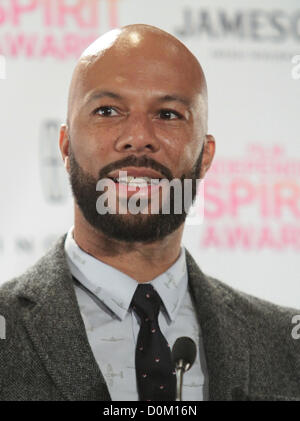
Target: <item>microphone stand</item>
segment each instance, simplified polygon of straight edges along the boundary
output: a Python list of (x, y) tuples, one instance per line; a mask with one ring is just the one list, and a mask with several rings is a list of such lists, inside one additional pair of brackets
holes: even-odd
[(190, 367), (191, 366), (190, 363), (186, 363), (183, 359), (181, 359), (177, 362), (176, 367), (176, 401), (182, 401), (182, 391), (183, 379), (183, 375)]

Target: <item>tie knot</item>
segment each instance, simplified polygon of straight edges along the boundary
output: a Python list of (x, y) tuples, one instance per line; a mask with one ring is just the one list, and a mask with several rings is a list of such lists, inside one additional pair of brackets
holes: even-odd
[(140, 316), (143, 321), (147, 321), (147, 319), (153, 321), (158, 319), (159, 309), (160, 311), (161, 300), (157, 292), (156, 292), (151, 284), (139, 284), (137, 287), (131, 302), (131, 306), (136, 313)]

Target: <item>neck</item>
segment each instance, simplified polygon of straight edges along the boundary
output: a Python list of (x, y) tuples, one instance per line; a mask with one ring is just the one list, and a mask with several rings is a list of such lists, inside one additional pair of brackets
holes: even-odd
[(150, 281), (164, 272), (176, 261), (180, 254), (180, 248), (184, 225), (180, 226), (177, 230), (163, 239), (149, 244), (139, 243), (132, 243), (122, 242), (109, 238), (90, 225), (84, 218), (79, 210), (75, 208), (74, 239), (80, 248), (94, 257), (126, 274), (141, 283)]

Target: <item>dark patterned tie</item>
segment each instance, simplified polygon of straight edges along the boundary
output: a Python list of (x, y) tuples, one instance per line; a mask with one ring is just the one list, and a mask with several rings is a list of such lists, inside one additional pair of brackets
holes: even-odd
[(137, 385), (139, 397), (140, 401), (174, 401), (176, 396), (176, 376), (175, 367), (172, 361), (170, 348), (158, 325), (158, 317), (161, 304), (161, 300), (158, 294), (150, 284), (139, 284), (137, 287), (131, 303), (131, 307), (140, 317), (141, 323), (137, 341), (135, 358)]

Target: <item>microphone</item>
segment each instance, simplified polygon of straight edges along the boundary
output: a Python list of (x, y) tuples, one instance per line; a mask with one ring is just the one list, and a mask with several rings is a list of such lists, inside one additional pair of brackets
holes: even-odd
[(189, 370), (192, 366), (195, 360), (197, 351), (196, 344), (191, 338), (187, 337), (181, 337), (176, 340), (172, 350), (172, 359), (175, 365), (176, 369), (176, 378), (177, 382), (176, 391), (176, 401), (182, 401), (182, 392), (183, 374)]

